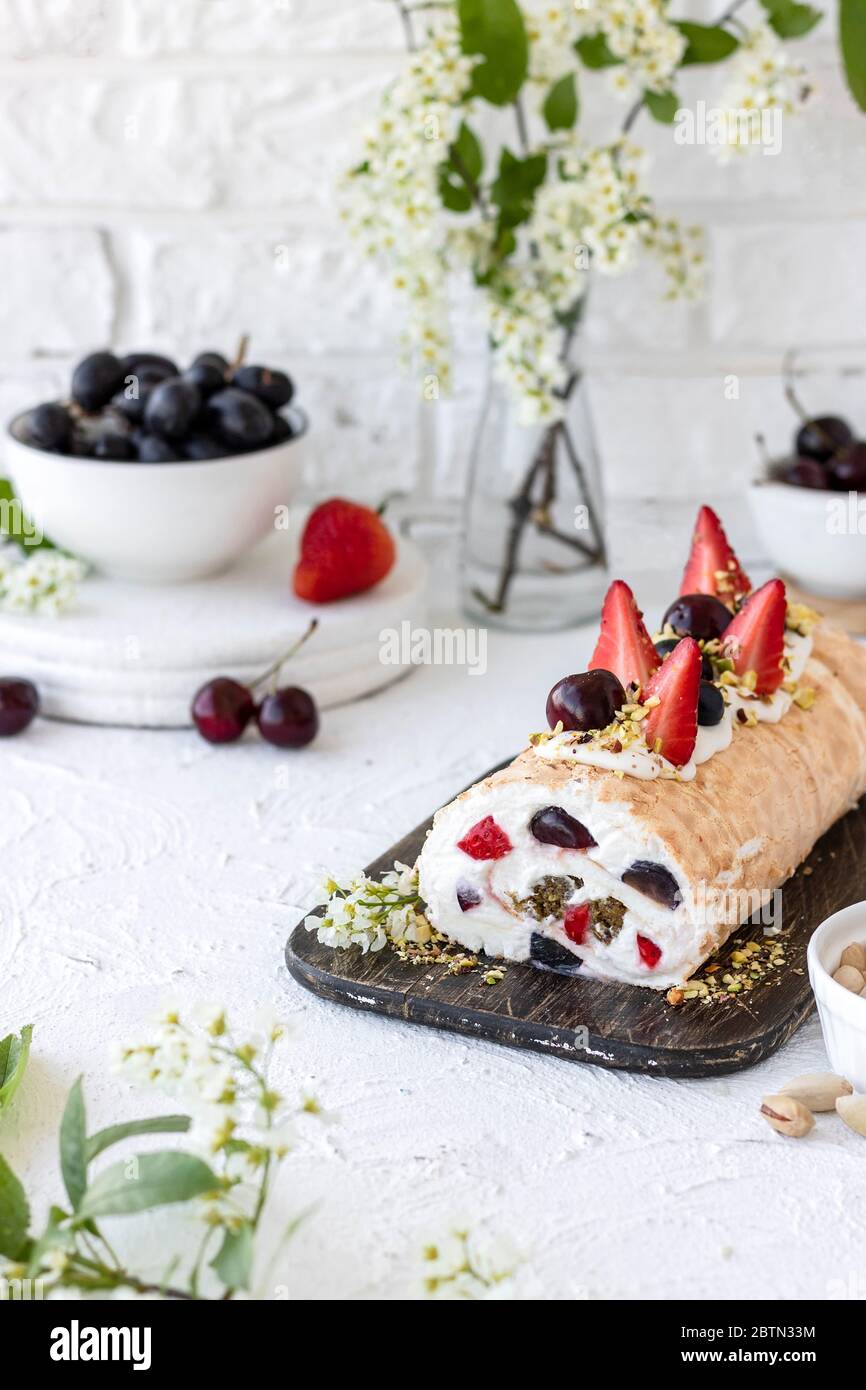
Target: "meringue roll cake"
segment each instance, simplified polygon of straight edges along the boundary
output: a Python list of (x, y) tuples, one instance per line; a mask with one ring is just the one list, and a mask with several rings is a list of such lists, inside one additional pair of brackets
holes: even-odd
[(562, 678), (547, 697), (547, 729), (531, 737), (529, 746), (510, 766), (478, 783), (438, 812), (418, 862), (421, 893), (433, 925), (471, 950), (564, 972), (665, 989), (684, 982), (736, 927), (768, 904), (825, 831), (866, 792), (866, 651), (804, 607), (787, 605), (784, 583), (776, 578), (753, 591), (714, 513), (703, 507), (679, 595), (667, 610), (660, 634), (651, 639), (629, 587), (617, 580), (606, 594), (599, 638), (588, 671)]

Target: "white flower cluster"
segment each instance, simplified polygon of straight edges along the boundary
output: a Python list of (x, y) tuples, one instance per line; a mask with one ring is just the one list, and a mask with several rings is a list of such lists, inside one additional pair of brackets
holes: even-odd
[(735, 154), (760, 149), (765, 137), (764, 123), (776, 113), (781, 117), (798, 113), (807, 103), (812, 91), (803, 65), (789, 57), (783, 44), (767, 24), (759, 24), (746, 35), (731, 63), (730, 80), (722, 93), (721, 104), (725, 114), (722, 141), (713, 146), (714, 153), (724, 160)]
[(575, 67), (574, 44), (582, 31), (577, 22), (577, 5), (571, 0), (571, 3), (542, 3), (539, 8), (527, 11), (525, 15), (526, 32), (529, 43), (529, 74), (531, 79), (547, 88)]
[(387, 943), (424, 943), (430, 939), (431, 929), (422, 911), (416, 871), (396, 861), (393, 870), (386, 871), (378, 882), (364, 875), (358, 875), (342, 886), (332, 879), (325, 880), (320, 901), (326, 908), (325, 916), (311, 915), (305, 919), (306, 930), (316, 933), (321, 944), (339, 948), (358, 945), (364, 953), (380, 951)]
[(344, 179), (343, 217), (371, 257), (385, 256), (392, 267), (392, 284), (405, 297), (409, 310), (406, 334), (407, 361), (420, 374), (422, 391), (431, 398), (446, 393), (450, 386), (450, 333), (448, 324), (447, 265), (441, 227), (441, 204), (438, 184), (439, 168), (460, 125), (459, 103), (468, 88), (473, 60), (462, 55), (455, 13), (433, 14), (427, 39), (410, 57), (406, 70), (386, 94), (378, 119), (364, 130), (362, 163)]
[[(273, 1018), (263, 1019), (255, 1033), (241, 1042), (233, 1038), (223, 1009), (215, 1006), (198, 1010), (194, 1023), (186, 1023), (175, 1010), (168, 1010), (159, 1021), (154, 1038), (143, 1044), (116, 1047), (114, 1060), (117, 1070), (134, 1084), (156, 1088), (180, 1101), (191, 1112), (190, 1144), (210, 1161), (221, 1160), (220, 1187), (199, 1199), (202, 1218), (208, 1225), (235, 1228), (249, 1218), (252, 1198), (250, 1186), (258, 1183), (271, 1160), (284, 1158), (293, 1137), (293, 1126), (283, 1097), (268, 1087), (267, 1072), (273, 1046), (285, 1036), (285, 1027)], [(303, 1108), (316, 1109), (310, 1102)]]
[(0, 546), (0, 610), (54, 617), (72, 604), (76, 596), (78, 585), (87, 570), (81, 562), (56, 550), (41, 549), (24, 559), (13, 545)]
[(665, 92), (669, 89), (686, 47), (686, 41), (680, 32), (667, 18), (667, 0), (588, 0), (587, 4), (579, 4), (575, 8), (583, 37), (602, 34), (611, 52), (624, 65), (614, 73), (614, 89), (625, 95), (638, 91)]

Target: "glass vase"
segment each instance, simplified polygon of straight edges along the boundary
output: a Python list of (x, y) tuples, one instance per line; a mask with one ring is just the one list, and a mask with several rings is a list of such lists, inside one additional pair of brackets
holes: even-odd
[(519, 423), (515, 398), (503, 383), (490, 379), (471, 456), (463, 523), (461, 565), (463, 607), (474, 620), (518, 631), (557, 630), (596, 617), (606, 585), (606, 559), (598, 463), (585, 382), (580, 372), (574, 371), (564, 391), (564, 418), (552, 424), (529, 426)]

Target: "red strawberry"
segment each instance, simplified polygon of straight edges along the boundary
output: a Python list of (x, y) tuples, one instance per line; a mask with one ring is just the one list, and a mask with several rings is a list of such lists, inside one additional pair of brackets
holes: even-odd
[(647, 966), (652, 969), (657, 965), (661, 957), (662, 952), (658, 945), (650, 939), (642, 935), (638, 934), (636, 938), (639, 953), (641, 961)]
[(770, 694), (780, 687), (784, 677), (782, 665), (786, 616), (786, 589), (782, 580), (777, 578), (766, 583), (752, 594), (723, 633), (723, 654), (733, 660), (736, 673), (741, 676), (752, 670), (756, 676), (755, 692), (759, 694)]
[(604, 669), (616, 675), (624, 687), (630, 684), (643, 685), (660, 665), (660, 658), (654, 647), (631, 589), (623, 580), (616, 580), (609, 587), (602, 606), (600, 635), (587, 669)]
[(513, 847), (507, 835), (491, 816), (487, 816), (472, 826), (463, 839), (456, 846), (474, 860), (495, 860), (503, 857), (511, 851)]
[(643, 722), (643, 731), (648, 746), (679, 768), (688, 762), (694, 750), (697, 734), (697, 713), (701, 674), (702, 654), (698, 643), (693, 638), (683, 638), (677, 645), (642, 691), (641, 699), (644, 703), (653, 696), (658, 696), (660, 703), (652, 708)]
[(379, 515), (371, 509), (340, 498), (333, 498), (317, 506), (307, 520), (301, 541), (300, 557), (294, 573), (293, 587), (296, 596), (314, 603), (325, 603), (367, 590), (386, 576), (394, 564), (396, 552), (393, 538)]
[(703, 505), (698, 514), (691, 550), (680, 588), (680, 594), (704, 593), (715, 596), (728, 603), (735, 597), (749, 592), (751, 585), (726, 537), (719, 518), (711, 508)]
[(567, 909), (564, 919), (563, 928), (566, 936), (576, 945), (583, 944), (589, 922), (590, 909), (588, 904), (574, 905)]

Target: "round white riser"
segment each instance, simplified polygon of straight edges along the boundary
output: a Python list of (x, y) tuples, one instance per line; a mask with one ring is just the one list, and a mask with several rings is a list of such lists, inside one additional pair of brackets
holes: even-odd
[(159, 586), (129, 583), (93, 575), (82, 581), (76, 606), (56, 619), (0, 613), (0, 671), (30, 678), (38, 685), (45, 715), (79, 722), (140, 727), (189, 727), (191, 698), (202, 683), (215, 675), (227, 675), (252, 682), (303, 633), (313, 615), (320, 619), (317, 631), (283, 669), (280, 683), (302, 685), (324, 709), (356, 699), (398, 680), (411, 667), (383, 662), (382, 634), (407, 622), (412, 630), (427, 626), (426, 564), (419, 550), (403, 538), (393, 572), (371, 591), (329, 604), (311, 605), (296, 598), (290, 586), (297, 545), (289, 533), (276, 532), (228, 572), (206, 580)]

